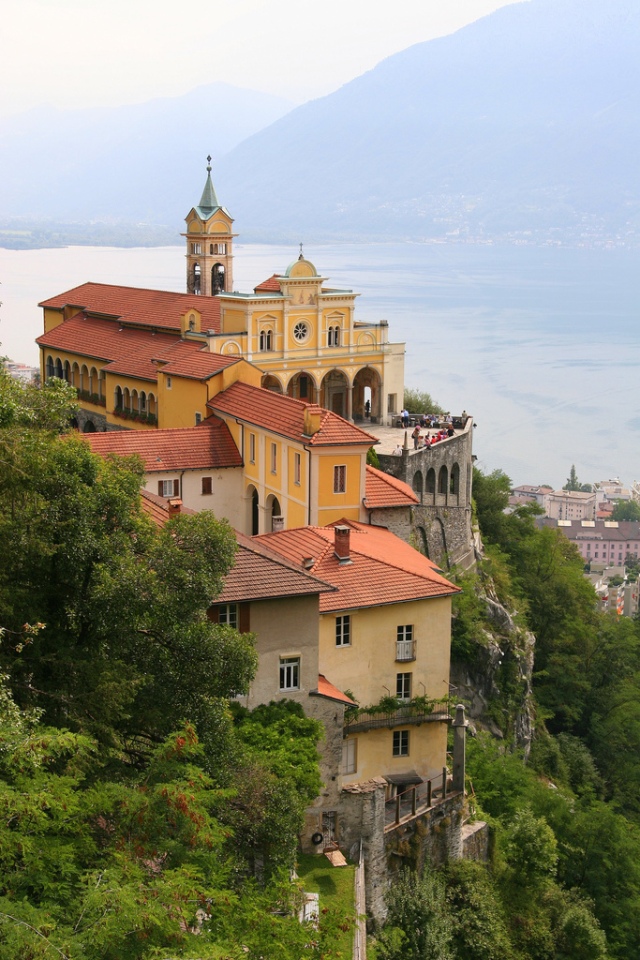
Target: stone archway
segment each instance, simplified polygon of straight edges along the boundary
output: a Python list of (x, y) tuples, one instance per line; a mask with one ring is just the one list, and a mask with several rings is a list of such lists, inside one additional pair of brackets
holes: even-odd
[(261, 383), (262, 388), (278, 394), (283, 394), (283, 388), (279, 379), (273, 375), (269, 374), (264, 376), (263, 377)]
[(351, 387), (345, 374), (337, 369), (333, 369), (324, 376), (320, 389), (320, 405), (347, 419), (351, 419)]
[(382, 401), (381, 378), (377, 370), (367, 365), (358, 371), (353, 382), (353, 419), (357, 421), (370, 417), (373, 423), (380, 422), (382, 414)]
[(246, 492), (245, 497), (247, 510), (246, 511), (246, 529), (249, 536), (254, 536), (259, 534), (259, 495), (257, 490), (253, 485), (249, 485)]
[(310, 403), (317, 402), (315, 378), (308, 371), (301, 371), (292, 377), (287, 386), (287, 395), (293, 398), (303, 400)]

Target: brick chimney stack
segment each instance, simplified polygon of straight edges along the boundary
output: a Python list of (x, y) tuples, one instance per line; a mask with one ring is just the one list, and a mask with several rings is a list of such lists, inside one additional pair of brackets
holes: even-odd
[(334, 549), (335, 555), (341, 564), (353, 563), (350, 556), (350, 537), (351, 527), (344, 525), (339, 525), (334, 527)]
[(182, 504), (182, 500), (179, 498), (171, 498), (168, 502), (168, 508), (169, 516), (172, 517), (176, 515), (181, 513)]

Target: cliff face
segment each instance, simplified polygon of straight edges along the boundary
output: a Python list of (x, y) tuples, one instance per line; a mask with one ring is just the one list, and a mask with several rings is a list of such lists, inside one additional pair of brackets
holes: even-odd
[(477, 599), (483, 613), (483, 625), (476, 633), (472, 655), (462, 659), (452, 658), (450, 679), (453, 695), (468, 704), (467, 717), (476, 728), (488, 730), (495, 736), (509, 740), (528, 755), (533, 734), (535, 721), (532, 687), (535, 641), (534, 634), (517, 624), (517, 612), (508, 610), (497, 598), (493, 582), (488, 578), (478, 578), (475, 587)]

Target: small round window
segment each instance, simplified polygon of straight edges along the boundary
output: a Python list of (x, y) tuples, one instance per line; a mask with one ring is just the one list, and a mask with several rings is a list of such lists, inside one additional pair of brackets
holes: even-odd
[(297, 342), (301, 343), (307, 340), (310, 332), (308, 324), (304, 320), (296, 323), (293, 329), (293, 334), (294, 338)]

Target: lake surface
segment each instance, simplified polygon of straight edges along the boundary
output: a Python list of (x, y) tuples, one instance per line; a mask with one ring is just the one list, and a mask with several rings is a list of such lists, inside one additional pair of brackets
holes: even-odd
[[(473, 447), (483, 470), (503, 469), (516, 484), (549, 482), (556, 488), (564, 483), (573, 462), (583, 483), (618, 476), (627, 484), (640, 477), (640, 275), (637, 252), (618, 249), (607, 250), (447, 244), (383, 244), (305, 245), (304, 253), (332, 284), (360, 292), (356, 316), (362, 320), (389, 320), (391, 340), (406, 341), (406, 384), (426, 390), (450, 412), (472, 411), (477, 425)], [(0, 250), (0, 339), (3, 353), (20, 362), (38, 363), (34, 339), (42, 331), (42, 313), (36, 303), (88, 280), (184, 291), (184, 247), (132, 249), (80, 247), (27, 251)], [(246, 292), (297, 257), (297, 247), (238, 244), (234, 262), (235, 288)]]

